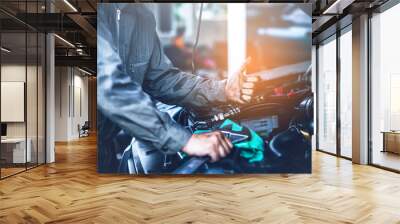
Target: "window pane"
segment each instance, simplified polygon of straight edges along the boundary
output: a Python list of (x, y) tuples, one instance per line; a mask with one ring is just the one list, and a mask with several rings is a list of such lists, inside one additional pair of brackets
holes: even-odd
[(37, 165), (37, 72), (38, 74), (37, 65), (38, 60), (37, 55), (37, 32), (27, 32), (27, 44), (28, 51), (27, 60), (27, 78), (26, 82), (27, 90), (27, 97), (26, 101), (27, 107), (26, 106), (27, 116), (27, 139), (30, 144), (30, 158), (28, 162), (28, 167), (32, 167)]
[(336, 153), (336, 41), (335, 39), (322, 45), (318, 48), (318, 115), (318, 148), (327, 152)]
[(2, 134), (1, 147), (1, 168), (2, 178), (25, 170), (25, 163), (30, 161), (30, 149), (31, 142), (26, 140), (25, 100), (26, 82), (26, 32), (1, 33), (1, 45), (3, 49), (8, 49), (1, 51), (1, 107), (1, 122), (5, 130)]
[(341, 132), (341, 145), (340, 149), (341, 151), (341, 155), (347, 157), (352, 158), (352, 32), (350, 31), (343, 34), (340, 38), (340, 110)]
[(45, 36), (43, 33), (39, 33), (38, 48), (38, 56), (39, 60), (38, 69), (38, 121), (38, 164), (42, 164), (45, 163), (45, 59), (46, 55), (45, 50)]
[[(397, 29), (393, 29), (393, 27), (398, 27), (398, 21), (400, 21), (400, 4), (399, 4), (382, 13), (374, 15), (372, 19), (372, 50), (372, 75), (371, 79), (372, 95), (371, 103), (372, 129), (372, 163), (398, 170), (400, 170), (400, 113), (399, 109), (400, 81), (400, 66), (398, 54), (400, 51), (400, 34)], [(384, 136), (383, 132), (387, 132)]]

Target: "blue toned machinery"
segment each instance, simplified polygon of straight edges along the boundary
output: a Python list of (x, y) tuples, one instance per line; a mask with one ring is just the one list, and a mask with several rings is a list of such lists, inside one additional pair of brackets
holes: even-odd
[[(302, 63), (272, 71), (264, 72), (261, 76), (263, 80), (258, 88), (262, 88), (259, 95), (250, 103), (244, 106), (228, 105), (217, 107), (207, 111), (190, 111), (174, 106), (166, 106), (162, 109), (168, 113), (175, 121), (193, 132), (218, 130), (224, 133), (234, 144), (234, 149), (226, 158), (211, 164), (208, 157), (200, 158), (187, 156), (180, 152), (175, 155), (166, 155), (159, 151), (148, 147), (143, 143), (133, 140), (127, 147), (121, 157), (119, 171), (120, 173), (141, 174), (192, 174), (196, 173), (211, 174), (258, 173), (311, 173), (311, 137), (313, 133), (313, 94), (311, 90), (311, 71), (308, 64)], [(260, 139), (260, 143), (256, 143), (255, 139)], [(259, 151), (254, 149), (259, 147)]]

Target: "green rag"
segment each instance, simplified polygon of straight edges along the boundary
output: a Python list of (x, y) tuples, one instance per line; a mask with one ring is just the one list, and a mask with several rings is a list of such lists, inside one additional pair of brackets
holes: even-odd
[[(235, 147), (241, 150), (240, 155), (242, 157), (248, 160), (249, 163), (258, 162), (263, 160), (264, 154), (263, 155), (264, 149), (264, 142), (262, 138), (254, 131), (250, 129), (249, 128), (251, 136), (249, 140), (248, 141), (244, 141), (234, 144)], [(221, 128), (223, 128), (229, 125), (232, 125), (232, 131), (242, 131), (243, 127), (233, 121), (229, 119), (226, 119), (220, 127)]]
[[(240, 142), (234, 144), (235, 148), (236, 148), (242, 151), (240, 151), (240, 156), (248, 160), (249, 163), (258, 162), (263, 160), (264, 156), (263, 151), (264, 153), (264, 142), (262, 138), (254, 131), (250, 129), (249, 128), (251, 136), (249, 140)], [(218, 128), (223, 129), (231, 125), (231, 131), (235, 131), (239, 132), (243, 130), (243, 127), (233, 121), (229, 119), (227, 119)], [(193, 133), (196, 134), (200, 134), (212, 131), (210, 130), (198, 130)]]

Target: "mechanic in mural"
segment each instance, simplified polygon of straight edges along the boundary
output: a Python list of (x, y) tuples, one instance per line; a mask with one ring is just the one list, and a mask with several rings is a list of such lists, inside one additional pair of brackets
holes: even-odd
[(228, 80), (216, 81), (205, 79), (179, 70), (173, 67), (163, 52), (156, 30), (155, 18), (149, 9), (140, 4), (118, 3), (120, 4), (103, 4), (99, 6), (98, 15), (98, 83), (99, 149), (98, 168), (100, 172), (114, 172), (117, 161), (112, 141), (121, 129), (141, 141), (168, 154), (173, 154), (180, 150), (191, 156), (210, 156), (214, 162), (226, 156), (232, 148), (232, 144), (223, 134), (216, 132), (194, 135), (183, 127), (177, 124), (166, 114), (156, 109), (154, 99), (167, 104), (177, 105), (195, 110), (200, 108), (209, 107), (229, 102), (242, 103), (250, 101), (258, 78), (244, 75), (248, 59), (237, 73), (230, 76)]

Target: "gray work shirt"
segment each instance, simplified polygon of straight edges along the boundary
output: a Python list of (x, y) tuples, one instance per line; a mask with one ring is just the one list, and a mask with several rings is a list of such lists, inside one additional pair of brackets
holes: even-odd
[[(115, 4), (98, 4), (98, 57), (97, 68), (98, 74), (97, 78), (98, 92), (97, 98), (98, 102), (98, 111), (110, 121), (137, 139), (146, 142), (152, 146), (169, 154), (179, 151), (187, 142), (191, 135), (185, 128), (173, 122), (167, 114), (156, 110), (154, 99), (167, 104), (172, 104), (193, 109), (213, 106), (226, 101), (224, 91), (225, 81), (213, 81), (180, 71), (172, 66), (164, 54), (156, 30), (155, 18), (149, 9), (143, 4), (113, 3)], [(104, 136), (111, 130), (100, 122), (99, 127)]]

